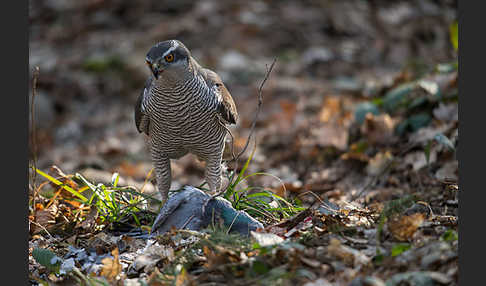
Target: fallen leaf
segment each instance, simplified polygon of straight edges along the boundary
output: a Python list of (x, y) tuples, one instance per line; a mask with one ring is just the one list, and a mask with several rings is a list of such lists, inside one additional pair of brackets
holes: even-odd
[(456, 160), (445, 163), (435, 174), (435, 177), (439, 180), (443, 181), (450, 180), (457, 180), (458, 178), (458, 162), (459, 161)]
[(35, 216), (35, 222), (38, 224), (32, 224), (32, 233), (38, 233), (43, 230), (44, 230), (44, 228), (48, 230), (52, 228), (55, 223), (56, 212), (57, 211), (53, 210), (54, 205), (52, 205), (49, 209), (45, 209), (36, 211)]
[(349, 134), (347, 129), (337, 125), (338, 124), (328, 124), (330, 123), (324, 125), (317, 128), (311, 130), (311, 134), (315, 137), (317, 145), (321, 147), (331, 147), (331, 146), (343, 151), (347, 149), (348, 145), (348, 138)]
[[(152, 272), (155, 267), (156, 269), (155, 265), (161, 261), (165, 262), (169, 262), (173, 261), (174, 257), (174, 248), (167, 246), (155, 244), (149, 246), (144, 249), (142, 254), (136, 257), (134, 261), (131, 266), (134, 269), (138, 272), (142, 271), (146, 273)], [(135, 246), (136, 240), (132, 240), (131, 244), (131, 248), (136, 249), (140, 248), (143, 245), (141, 244), (137, 247)]]
[[(419, 170), (427, 165), (427, 161), (426, 156), (424, 151), (414, 151), (416, 152), (411, 152), (406, 155), (402, 161), (406, 164), (412, 165), (414, 171), (418, 171)], [(430, 151), (429, 160), (429, 164), (434, 163), (437, 159), (437, 153), (436, 148), (432, 147)]]
[(368, 113), (365, 117), (364, 123), (360, 128), (361, 133), (367, 138), (368, 143), (372, 145), (377, 144), (388, 144), (393, 142), (397, 139), (394, 132), (396, 121), (391, 118), (388, 114), (375, 115)]
[(433, 110), (433, 114), (436, 119), (440, 120), (445, 122), (458, 121), (458, 104), (456, 103), (445, 104), (441, 102), (440, 102), (438, 107), (437, 107)]
[(96, 220), (98, 212), (97, 208), (95, 206), (91, 206), (90, 209), (89, 213), (87, 214), (85, 219), (84, 221), (80, 223), (79, 227), (80, 227), (85, 230), (90, 230), (94, 228), (96, 224)]
[(393, 157), (390, 151), (385, 151), (387, 152), (378, 152), (373, 158), (369, 160), (366, 170), (367, 174), (373, 176), (380, 174), (386, 168), (393, 158)]
[(370, 258), (359, 251), (348, 246), (342, 245), (340, 241), (336, 238), (332, 238), (329, 245), (327, 249), (330, 254), (335, 257), (341, 260), (346, 264), (350, 266), (354, 266), (365, 265), (369, 264), (371, 262), (371, 258)]
[(122, 267), (119, 261), (119, 253), (118, 248), (116, 248), (111, 252), (114, 258), (107, 257), (101, 260), (103, 264), (100, 274), (100, 276), (102, 276), (106, 278), (110, 281), (111, 281), (115, 280), (117, 276), (121, 273)]
[(400, 241), (406, 241), (410, 239), (415, 233), (419, 226), (421, 225), (425, 218), (425, 215), (422, 213), (417, 213), (407, 216), (403, 216), (390, 219), (388, 223), (388, 227), (394, 238)]
[(329, 121), (333, 118), (337, 118), (339, 115), (341, 111), (341, 103), (340, 99), (336, 96), (327, 96), (324, 101), (324, 103), (319, 114), (319, 120), (324, 123), (330, 122)]
[(150, 166), (146, 164), (142, 163), (133, 164), (133, 163), (126, 161), (122, 161), (118, 167), (120, 171), (120, 173), (127, 177), (136, 177), (140, 178), (145, 177), (145, 176), (150, 170)]
[(116, 245), (109, 235), (103, 232), (99, 232), (99, 233), (88, 239), (87, 243), (88, 247), (95, 249), (96, 253), (100, 255), (106, 253), (111, 249), (116, 246)]
[(284, 239), (277, 235), (272, 233), (267, 233), (257, 232), (251, 231), (251, 235), (256, 241), (260, 246), (264, 247), (282, 243)]
[(207, 246), (203, 246), (203, 252), (208, 261), (204, 265), (209, 269), (213, 269), (220, 265), (225, 265), (223, 264), (238, 262), (242, 259), (233, 251), (222, 247), (216, 246), (212, 247), (215, 249), (212, 249)]

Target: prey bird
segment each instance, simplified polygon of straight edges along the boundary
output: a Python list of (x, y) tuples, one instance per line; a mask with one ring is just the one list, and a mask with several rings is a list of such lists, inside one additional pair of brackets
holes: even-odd
[(171, 183), (171, 174), (170, 159), (177, 159), (189, 153), (193, 154), (206, 163), (205, 168), (205, 179), (212, 193), (220, 191), (221, 185), (221, 163), (227, 129), (227, 125), (236, 124), (238, 116), (235, 104), (231, 95), (218, 75), (214, 71), (204, 68), (192, 57), (190, 52), (183, 43), (177, 40), (168, 40), (156, 44), (148, 52), (145, 59), (151, 73), (137, 101), (135, 109), (135, 121), (138, 132), (148, 134), (151, 158), (154, 165), (158, 190), (161, 194), (163, 205), (166, 201)]

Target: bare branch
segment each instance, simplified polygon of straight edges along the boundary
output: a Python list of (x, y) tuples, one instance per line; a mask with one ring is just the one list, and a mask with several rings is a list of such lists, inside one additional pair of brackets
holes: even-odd
[(33, 71), (32, 88), (32, 94), (30, 110), (31, 116), (31, 136), (30, 134), (32, 153), (32, 173), (31, 180), (32, 178), (31, 184), (34, 192), (33, 197), (33, 209), (35, 213), (35, 200), (37, 195), (36, 180), (36, 164), (37, 148), (35, 128), (35, 123), (34, 104), (36, 93), (37, 84), (39, 73), (39, 68), (40, 67), (36, 66)]
[(250, 139), (253, 134), (258, 117), (263, 101), (263, 97), (262, 90), (264, 85), (269, 77), (269, 76), (271, 72), (272, 71), (277, 59), (275, 58), (272, 63), (268, 69), (264, 79), (261, 84), (258, 91), (258, 103), (255, 115), (250, 128), (250, 132), (244, 147), (236, 157), (237, 161), (241, 155), (245, 152), (248, 146)]
[[(263, 80), (258, 90), (258, 102), (254, 118), (250, 127), (250, 132), (247, 138), (245, 145), (241, 151), (235, 157), (234, 148), (234, 137), (231, 131), (221, 122), (220, 123), (226, 130), (230, 134), (231, 140), (231, 151), (232, 159), (227, 162), (235, 162), (235, 167), (232, 169), (236, 170), (238, 161), (237, 161), (246, 150), (249, 144), (249, 142), (254, 132), (255, 127), (261, 108), (263, 101), (263, 94), (262, 92), (264, 85), (269, 77), (273, 69), (277, 59), (275, 57), (267, 71)], [(232, 182), (234, 177), (234, 172), (233, 174), (224, 188), (223, 188), (218, 192), (212, 196), (213, 198), (219, 196), (224, 193), (229, 186)], [(256, 139), (255, 141), (255, 147), (256, 145)]]

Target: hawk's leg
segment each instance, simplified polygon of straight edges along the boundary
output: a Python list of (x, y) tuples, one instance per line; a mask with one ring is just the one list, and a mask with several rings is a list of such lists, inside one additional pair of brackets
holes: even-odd
[(158, 191), (160, 192), (162, 199), (162, 205), (164, 205), (168, 198), (168, 195), (171, 184), (171, 173), (170, 160), (167, 154), (161, 152), (155, 148), (151, 148), (151, 155), (152, 159), (155, 169), (156, 178)]
[(221, 174), (222, 170), (221, 166), (222, 152), (222, 148), (221, 151), (208, 157), (205, 161), (206, 161), (205, 176), (206, 182), (208, 183), (209, 187), (210, 190), (213, 194), (220, 191), (221, 185)]

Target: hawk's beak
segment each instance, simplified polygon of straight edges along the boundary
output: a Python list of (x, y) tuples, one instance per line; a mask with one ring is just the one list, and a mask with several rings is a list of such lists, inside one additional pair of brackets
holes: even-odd
[(146, 58), (146, 63), (156, 79), (158, 79), (159, 75), (162, 71), (163, 70), (159, 68), (159, 65), (155, 63), (150, 63), (152, 62), (147, 59)]

